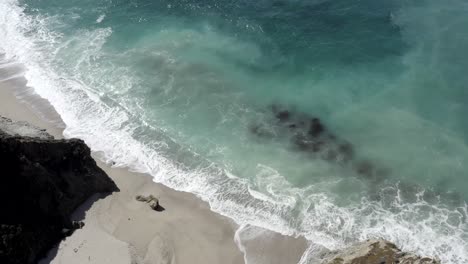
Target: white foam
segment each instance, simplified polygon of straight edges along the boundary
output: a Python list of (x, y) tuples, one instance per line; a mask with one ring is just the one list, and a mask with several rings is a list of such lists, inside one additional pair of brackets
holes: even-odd
[[(30, 84), (41, 97), (47, 98), (61, 115), (66, 127), (63, 134), (67, 137), (77, 137), (82, 139), (95, 151), (101, 153), (105, 162), (115, 162), (117, 166), (128, 166), (131, 170), (152, 174), (156, 180), (176, 189), (195, 193), (205, 200), (210, 202), (213, 209), (223, 214), (233, 216), (239, 220), (259, 225), (263, 222), (277, 223), (276, 230), (285, 225), (285, 220), (280, 217), (269, 214), (266, 209), (262, 217), (257, 207), (251, 205), (246, 208), (232, 201), (223, 202), (223, 195), (238, 198), (249, 197), (247, 183), (224, 177), (223, 171), (219, 168), (212, 166), (189, 172), (161, 156), (153, 149), (132, 138), (131, 134), (136, 127), (126, 127), (121, 125), (129, 121), (129, 115), (120, 108), (108, 106), (100, 102), (99, 97), (90, 93), (91, 87), (83, 87), (81, 83), (56, 74), (49, 65), (50, 60), (35, 47), (35, 43), (57, 43), (60, 36), (47, 32), (44, 21), (39, 17), (32, 19), (23, 15), (21, 8), (16, 5), (16, 1), (11, 0), (2, 3), (2, 19), (8, 20), (4, 23), (7, 27), (3, 37), (9, 41), (5, 47), (7, 54), (17, 56), (18, 60), (27, 66), (26, 77)], [(85, 62), (88, 50), (99, 50), (99, 45), (104, 45), (101, 37), (98, 43), (84, 39), (83, 43), (90, 43), (91, 48), (86, 48), (82, 58)], [(34, 36), (38, 39), (25, 37), (22, 33), (36, 26), (40, 27), (41, 34)], [(246, 203), (264, 203), (263, 208), (276, 209), (274, 204), (254, 200)], [(16, 48), (18, 43), (23, 43), (24, 50)], [(84, 34), (94, 40), (94, 33)], [(108, 36), (109, 29), (102, 31), (104, 36)], [(292, 234), (292, 230), (285, 229), (285, 233)], [(232, 193), (225, 192), (230, 188)], [(96, 33), (100, 32), (99, 28)]]
[[(124, 106), (115, 106), (104, 104), (101, 100), (100, 94), (83, 82), (55, 72), (52, 66), (54, 53), (48, 53), (47, 49), (54, 50), (55, 54), (59, 52), (56, 44), (61, 42), (60, 35), (47, 30), (47, 21), (40, 17), (33, 18), (26, 16), (16, 0), (5, 0), (0, 2), (0, 38), (4, 41), (0, 44), (7, 55), (26, 65), (27, 69), (25, 76), (38, 95), (49, 100), (61, 116), (66, 126), (64, 133), (65, 137), (78, 137), (82, 139), (107, 162), (116, 162), (116, 166), (128, 166), (131, 170), (152, 174), (155, 180), (175, 189), (194, 193), (210, 204), (212, 210), (232, 218), (242, 227), (248, 225), (258, 226), (288, 235), (301, 234), (314, 243), (303, 257), (300, 263), (305, 263), (313, 259), (319, 246), (336, 249), (356, 240), (361, 240), (372, 237), (382, 237), (390, 240), (407, 250), (430, 256), (438, 256), (446, 263), (468, 263), (466, 205), (456, 211), (430, 205), (421, 200), (414, 203), (401, 203), (397, 199), (391, 202), (393, 211), (386, 210), (382, 202), (369, 201), (363, 200), (358, 207), (340, 207), (335, 204), (334, 200), (313, 186), (303, 189), (291, 187), (284, 178), (272, 169), (259, 164), (259, 171), (264, 174), (257, 182), (255, 188), (247, 182), (225, 172), (213, 164), (193, 170), (187, 170), (158, 153), (156, 149), (133, 138), (132, 133), (138, 128), (130, 122), (132, 117)], [(112, 30), (107, 28), (82, 33), (80, 45), (84, 45), (81, 59), (77, 65), (92, 63), (90, 57), (97, 56)], [(418, 222), (413, 221), (420, 210), (429, 210), (428, 217)], [(296, 217), (291, 218), (291, 212), (296, 209), (299, 200), (303, 203), (301, 210)], [(242, 241), (236, 232), (236, 242), (243, 251)], [(29, 32), (35, 27), (37, 34), (26, 37), (25, 32)], [(132, 80), (125, 80), (122, 85), (130, 85)], [(48, 47), (39, 46), (43, 45), (52, 44)], [(162, 145), (168, 143), (158, 142)]]
[(107, 14), (103, 14), (101, 15), (97, 18), (96, 23), (100, 24), (98, 23), (100, 23), (105, 19), (106, 15)]
[(241, 225), (236, 231), (235, 233), (234, 240), (236, 244), (239, 249), (243, 254), (244, 256), (244, 263), (249, 263), (248, 260), (247, 255), (247, 251), (243, 244), (243, 242), (240, 236), (241, 232), (248, 226), (245, 225)]

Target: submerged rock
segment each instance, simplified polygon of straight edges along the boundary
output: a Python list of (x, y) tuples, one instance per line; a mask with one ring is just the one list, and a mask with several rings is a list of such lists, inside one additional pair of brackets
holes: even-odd
[(355, 174), (373, 184), (383, 181), (389, 170), (384, 168), (379, 167), (367, 160), (360, 160), (355, 150), (355, 146), (346, 140), (339, 137), (333, 133), (319, 117), (296, 111), (274, 103), (270, 107), (272, 118), (270, 123), (259, 122), (251, 125), (250, 130), (253, 134), (261, 138), (268, 139), (276, 139), (280, 140), (285, 139), (289, 140), (291, 146), (294, 150), (302, 152), (314, 159), (321, 159), (353, 170)]
[[(271, 109), (275, 119), (276, 119), (276, 128), (283, 131), (276, 133), (291, 138), (292, 145), (298, 150), (312, 154), (323, 153), (320, 157), (326, 160), (342, 163), (347, 163), (354, 158), (354, 148), (352, 144), (339, 138), (328, 129), (320, 118), (291, 110), (286, 109), (282, 106), (278, 105), (272, 105)], [(264, 129), (260, 125), (256, 125), (254, 130), (252, 132), (262, 137)]]
[(82, 227), (83, 223), (74, 223), (69, 219), (73, 211), (95, 193), (106, 193), (118, 190), (115, 184), (96, 164), (91, 155), (90, 150), (83, 141), (77, 139), (63, 140), (57, 140), (42, 130), (23, 122), (14, 122), (8, 119), (0, 117), (0, 218), (0, 263), (35, 263), (42, 257), (57, 243), (67, 235), (71, 234), (74, 229)]
[(440, 264), (440, 261), (425, 257), (421, 257), (410, 253), (406, 253), (397, 248), (396, 245), (384, 240), (378, 240), (374, 239), (359, 243), (343, 250), (335, 251), (328, 253), (327, 254), (322, 264)]

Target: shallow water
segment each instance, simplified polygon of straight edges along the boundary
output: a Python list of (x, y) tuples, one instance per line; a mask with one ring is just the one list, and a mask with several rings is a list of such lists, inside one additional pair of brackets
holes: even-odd
[[(232, 217), (241, 225), (251, 224), (286, 234), (303, 235), (312, 243), (302, 260), (313, 259), (316, 247), (322, 246), (332, 249), (370, 237), (382, 237), (393, 241), (405, 249), (440, 258), (446, 263), (468, 263), (467, 189), (468, 139), (467, 103), (468, 33), (467, 5), (463, 0), (437, 1), (387, 1), (378, 3), (368, 0), (353, 2), (337, 0), (285, 1), (107, 1), (5, 0), (0, 3), (0, 46), (8, 57), (22, 62), (27, 68), (25, 76), (37, 94), (49, 100), (66, 124), (65, 136), (81, 137), (107, 160), (139, 171), (151, 173), (156, 180), (177, 189), (193, 192), (209, 202), (213, 210)], [(318, 118), (329, 136), (319, 152), (298, 143), (298, 137), (309, 129), (290, 128), (313, 118)], [(345, 143), (352, 145), (352, 155), (331, 155), (331, 150)], [(275, 116), (272, 106), (289, 111), (292, 118), (284, 122)], [(307, 140), (319, 140), (309, 134)]]

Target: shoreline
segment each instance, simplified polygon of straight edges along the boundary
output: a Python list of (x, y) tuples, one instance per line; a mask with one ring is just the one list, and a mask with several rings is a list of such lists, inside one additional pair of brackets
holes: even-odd
[[(298, 263), (307, 247), (307, 241), (302, 238), (289, 237), (265, 230), (267, 234), (264, 239), (258, 239), (247, 249), (236, 240), (236, 232), (240, 228), (233, 220), (210, 210), (210, 205), (192, 194), (174, 190), (153, 181), (150, 175), (132, 172), (125, 168), (115, 168), (101, 162), (93, 151), (93, 156), (97, 163), (115, 182), (121, 191), (102, 199), (95, 197), (84, 204), (74, 213), (74, 220), (84, 220), (86, 226), (61, 242), (56, 249), (51, 250), (48, 257), (39, 263), (134, 263), (245, 263), (247, 258), (264, 263)], [(45, 129), (56, 138), (63, 138), (63, 129), (58, 126), (57, 117), (52, 114), (45, 121), (43, 115), (49, 113), (51, 109), (42, 110), (17, 98), (16, 94), (28, 89), (24, 77), (17, 77), (4, 81), (0, 81), (0, 115), (19, 121), (25, 121), (31, 124)], [(162, 206), (167, 209), (163, 212), (155, 212), (146, 205), (135, 200), (135, 196), (140, 194), (145, 195), (153, 194), (159, 198)]]

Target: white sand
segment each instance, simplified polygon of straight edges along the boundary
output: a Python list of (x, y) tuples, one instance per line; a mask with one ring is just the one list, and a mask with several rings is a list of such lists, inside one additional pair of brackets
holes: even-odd
[[(75, 212), (74, 219), (84, 219), (85, 226), (60, 243), (58, 249), (51, 251), (48, 258), (40, 263), (61, 263), (65, 264), (84, 263), (126, 263), (160, 264), (165, 263), (215, 264), (222, 263), (244, 263), (244, 257), (234, 241), (234, 235), (238, 226), (229, 219), (212, 212), (207, 204), (191, 194), (175, 191), (160, 184), (154, 183), (149, 175), (132, 173), (124, 168), (112, 168), (105, 164), (97, 163), (115, 182), (121, 190), (103, 199), (92, 198)], [(13, 94), (16, 85), (24, 87), (24, 82), (19, 79), (0, 83), (0, 115), (19, 121), (25, 121), (45, 129), (56, 137), (62, 137), (62, 130), (38, 117), (36, 112), (26, 104), (19, 102)], [(297, 239), (276, 235), (273, 240), (254, 242), (252, 253), (262, 254), (261, 259), (270, 259), (265, 262), (282, 264), (297, 263), (306, 246), (304, 239)], [(166, 209), (162, 212), (155, 212), (147, 204), (134, 200), (137, 194), (152, 194), (160, 199), (160, 204)], [(258, 252), (255, 248), (262, 248)], [(271, 258), (266, 258), (271, 253)]]

